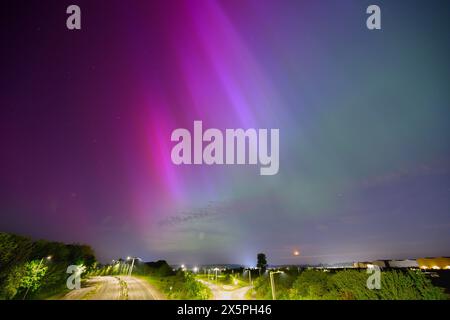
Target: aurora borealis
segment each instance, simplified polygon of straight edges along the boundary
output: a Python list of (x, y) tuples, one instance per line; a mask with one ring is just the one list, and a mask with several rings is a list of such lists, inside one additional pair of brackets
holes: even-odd
[[(408, 2), (376, 1), (382, 9), (382, 30), (368, 31), (365, 25), (367, 1), (258, 1), (254, 0), (114, 1), (73, 1), (8, 1), (2, 5), (2, 115), (0, 119), (0, 143), (2, 154), (0, 165), (0, 230), (53, 240), (90, 243), (103, 260), (132, 255), (151, 259), (166, 259), (171, 263), (239, 263), (253, 266), (257, 252), (266, 252), (270, 263), (289, 264), (450, 255), (450, 36), (450, 5), (444, 1), (416, 1)], [(177, 128), (190, 128), (195, 120), (201, 120), (206, 128), (280, 128), (280, 168), (275, 176), (260, 176), (256, 166), (175, 166), (171, 160), (171, 132)], [(82, 9), (82, 30), (70, 31), (65, 28), (65, 8), (74, 2)], [(300, 250), (300, 256), (292, 256), (293, 250)]]

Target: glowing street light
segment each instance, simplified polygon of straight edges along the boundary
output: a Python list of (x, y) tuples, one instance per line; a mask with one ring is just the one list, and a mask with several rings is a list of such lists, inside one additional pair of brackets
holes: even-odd
[(215, 267), (217, 268), (212, 269), (215, 271), (216, 283), (218, 279), (218, 274), (219, 268)]
[(128, 255), (127, 260), (132, 260), (132, 262), (129, 272), (129, 274), (127, 275), (131, 276), (135, 261), (136, 260), (142, 260), (138, 257), (129, 257)]
[(198, 267), (194, 267), (193, 270), (194, 273), (197, 273), (198, 271)]
[[(48, 262), (49, 261), (52, 259), (52, 256), (50, 255), (46, 257), (45, 258)], [(38, 266), (38, 270), (39, 269), (43, 262), (44, 258), (43, 259), (42, 257)]]
[(270, 271), (269, 276), (270, 274), (270, 280), (272, 295), (273, 300), (276, 300), (275, 288), (274, 277), (273, 275), (279, 273), (283, 273), (285, 272), (279, 270), (277, 271)]

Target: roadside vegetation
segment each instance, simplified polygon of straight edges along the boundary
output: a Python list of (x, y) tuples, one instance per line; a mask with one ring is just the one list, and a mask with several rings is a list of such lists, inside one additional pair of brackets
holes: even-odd
[(43, 299), (66, 292), (66, 282), (68, 274), (66, 272), (68, 265), (72, 265), (85, 266), (88, 271), (96, 267), (96, 260), (94, 252), (90, 246), (78, 244), (67, 244), (42, 240), (34, 241), (28, 238), (8, 233), (0, 233), (0, 299)]
[[(208, 300), (211, 296), (211, 292), (206, 286), (197, 281), (192, 273), (180, 269), (174, 270), (163, 260), (147, 263), (136, 261), (132, 271), (133, 276), (136, 276), (147, 281), (163, 294), (166, 299), (183, 300)], [(130, 265), (129, 261), (123, 259), (119, 259), (111, 265), (101, 266), (89, 272), (88, 276), (123, 275), (129, 274), (130, 269)]]
[[(269, 274), (272, 270), (267, 270), (267, 260), (263, 252), (257, 255), (257, 269), (249, 270), (239, 269), (210, 272), (195, 270), (196, 274), (182, 269), (174, 270), (163, 260), (145, 263), (136, 259), (134, 265), (130, 260), (118, 259), (107, 265), (97, 263), (94, 252), (90, 246), (78, 244), (67, 244), (42, 240), (34, 241), (28, 238), (8, 233), (0, 233), (0, 299), (58, 299), (68, 292), (66, 281), (68, 277), (66, 270), (69, 265), (81, 266), (85, 271), (82, 276), (82, 287), (88, 277), (99, 276), (117, 276), (131, 274), (146, 280), (164, 295), (168, 299), (179, 299), (200, 300), (209, 299), (212, 295), (210, 289), (198, 280), (204, 280), (221, 286), (225, 289), (248, 286), (252, 282), (254, 287), (248, 291), (246, 297), (250, 299), (272, 299), (272, 289)], [(366, 285), (368, 277), (366, 270), (350, 269), (301, 269), (296, 267), (282, 269), (272, 274), (277, 299), (292, 300), (441, 300), (450, 298), (442, 289), (434, 285), (428, 275), (420, 270), (383, 270), (381, 274), (381, 288), (369, 290)]]
[(216, 278), (216, 276), (212, 274), (210, 275), (202, 273), (200, 273), (195, 276), (197, 279), (207, 281), (211, 283), (223, 286), (232, 286), (235, 288), (234, 289), (247, 286), (249, 285), (249, 283), (246, 278), (244, 281), (242, 277), (239, 273), (233, 274), (229, 273), (223, 274), (219, 274)]
[(196, 280), (194, 276), (190, 273), (179, 270), (175, 275), (162, 277), (160, 276), (154, 276), (146, 277), (147, 281), (158, 289), (165, 294), (168, 299), (181, 300), (205, 300), (209, 299), (212, 295), (210, 290), (204, 285)]
[[(444, 300), (448, 299), (448, 295), (444, 293), (444, 290), (433, 285), (428, 277), (419, 270), (392, 270), (382, 271), (381, 278), (381, 289), (367, 289), (366, 283), (368, 276), (365, 270), (341, 270), (337, 271), (323, 270), (310, 270), (306, 269), (301, 271), (286, 271), (280, 274), (275, 275), (276, 298), (282, 300)], [(254, 282), (254, 289), (249, 292), (247, 297), (257, 299), (272, 299), (272, 293), (268, 273), (264, 275), (256, 278)]]
[[(59, 299), (68, 292), (66, 282), (69, 275), (66, 271), (69, 265), (77, 265), (86, 270), (82, 275), (82, 288), (88, 278), (95, 276), (118, 275), (127, 275), (130, 270), (130, 262), (121, 258), (110, 265), (102, 265), (97, 262), (92, 248), (86, 245), (76, 244), (67, 244), (42, 240), (34, 241), (28, 238), (8, 233), (0, 233), (0, 299)], [(180, 270), (174, 271), (164, 260), (155, 262), (145, 263), (137, 261), (133, 269), (133, 275), (143, 278), (158, 289), (168, 299), (208, 299), (211, 295), (210, 290), (195, 279), (191, 273)]]

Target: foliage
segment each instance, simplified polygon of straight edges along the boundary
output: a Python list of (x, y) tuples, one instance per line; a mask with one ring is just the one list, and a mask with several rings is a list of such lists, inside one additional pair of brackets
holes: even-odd
[[(45, 240), (32, 241), (31, 239), (16, 235), (7, 233), (0, 233), (0, 299), (16, 299), (22, 297), (21, 293), (29, 288), (27, 298), (32, 298), (37, 296), (44, 298), (46, 294), (60, 291), (64, 288), (67, 277), (66, 270), (69, 265), (76, 264), (84, 264), (91, 268), (95, 267), (95, 255), (91, 247), (86, 245), (74, 244), (69, 245), (58, 242), (52, 242)], [(43, 258), (41, 266), (38, 265)], [(45, 258), (51, 255), (51, 259)]]
[(381, 277), (381, 288), (378, 290), (369, 290), (366, 286), (367, 275), (366, 272), (357, 270), (348, 270), (337, 272), (333, 277), (334, 288), (340, 299), (349, 299), (364, 300), (371, 299), (394, 300), (432, 300), (447, 299), (447, 297), (440, 288), (433, 286), (430, 280), (420, 271), (409, 270), (405, 272), (395, 270), (382, 272)]
[(204, 285), (197, 281), (193, 275), (189, 273), (183, 273), (182, 280), (184, 282), (185, 294), (186, 299), (197, 299), (204, 300), (208, 299), (209, 295), (209, 291)]
[(24, 264), (20, 264), (22, 265), (17, 265), (11, 268), (2, 282), (1, 293), (1, 298), (4, 299), (11, 299), (18, 294), (20, 284), (22, 276), (25, 274), (25, 268)]
[(165, 260), (159, 260), (155, 262), (149, 262), (145, 264), (148, 268), (149, 273), (154, 275), (163, 277), (173, 275), (175, 274), (171, 267), (168, 264)]
[(306, 299), (310, 300), (325, 299), (331, 299), (335, 297), (329, 289), (331, 284), (331, 278), (329, 274), (321, 271), (315, 270), (304, 270), (300, 275), (294, 282), (292, 288), (290, 289), (289, 296), (290, 299)]
[[(320, 299), (359, 300), (433, 300), (448, 299), (448, 297), (441, 288), (435, 287), (427, 276), (420, 271), (409, 270), (405, 271), (395, 270), (382, 271), (381, 276), (381, 288), (371, 290), (367, 288), (367, 281), (369, 274), (364, 270), (341, 270), (333, 272), (325, 272), (317, 270), (304, 270), (299, 276), (289, 275), (282, 277), (276, 277), (275, 282), (277, 299), (307, 299), (311, 300)], [(258, 299), (271, 299), (271, 290), (269, 280), (267, 276), (257, 278), (254, 289)]]
[(162, 277), (158, 277), (152, 276), (146, 278), (152, 284), (156, 286), (159, 290), (165, 294), (168, 299), (185, 300), (204, 300), (208, 299), (211, 295), (210, 289), (195, 279), (195, 276), (189, 273), (180, 270), (175, 275)]
[(19, 288), (25, 288), (30, 290), (30, 292), (34, 292), (38, 290), (40, 286), (40, 282), (46, 273), (48, 267), (44, 265), (42, 259), (41, 261), (37, 260), (32, 260), (34, 261), (27, 262), (24, 267), (24, 272), (20, 280)]
[[(332, 277), (332, 285), (329, 289), (336, 294), (338, 299), (349, 300), (372, 300), (377, 299), (377, 290), (369, 290), (366, 285), (368, 277), (368, 274), (363, 270), (343, 270), (335, 273)], [(383, 277), (385, 274), (383, 272)]]
[[(289, 298), (289, 290), (292, 286), (295, 279), (295, 277), (288, 273), (284, 273), (282, 274), (274, 274), (274, 280), (276, 291), (276, 295), (277, 299), (285, 300)], [(269, 275), (267, 271), (263, 276), (259, 277), (254, 280), (254, 287), (256, 294), (256, 298), (261, 299), (272, 300), (272, 295)]]

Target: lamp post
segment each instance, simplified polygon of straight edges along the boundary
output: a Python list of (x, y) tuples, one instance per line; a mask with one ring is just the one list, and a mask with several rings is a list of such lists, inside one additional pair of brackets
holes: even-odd
[(218, 277), (218, 273), (219, 269), (218, 268), (214, 268), (216, 280), (217, 283)]
[(249, 283), (252, 284), (251, 272), (251, 268), (247, 268), (249, 269), (245, 269), (248, 271), (249, 275)]
[[(300, 251), (298, 250), (294, 250), (293, 252), (293, 256), (298, 257), (300, 256)], [(300, 273), (300, 268), (297, 264), (297, 272)]]
[[(41, 258), (40, 262), (38, 266), (38, 270), (39, 268), (43, 262), (44, 258)], [(45, 259), (49, 261), (50, 260), (52, 259), (52, 256), (50, 255), (45, 258)]]
[(274, 277), (273, 275), (278, 273), (282, 273), (284, 272), (279, 270), (277, 271), (271, 271), (269, 272), (272, 295), (273, 300), (276, 300), (275, 285), (274, 281)]
[(127, 257), (127, 260), (132, 260), (132, 262), (128, 275), (131, 276), (135, 261), (136, 260), (142, 260), (138, 257)]

